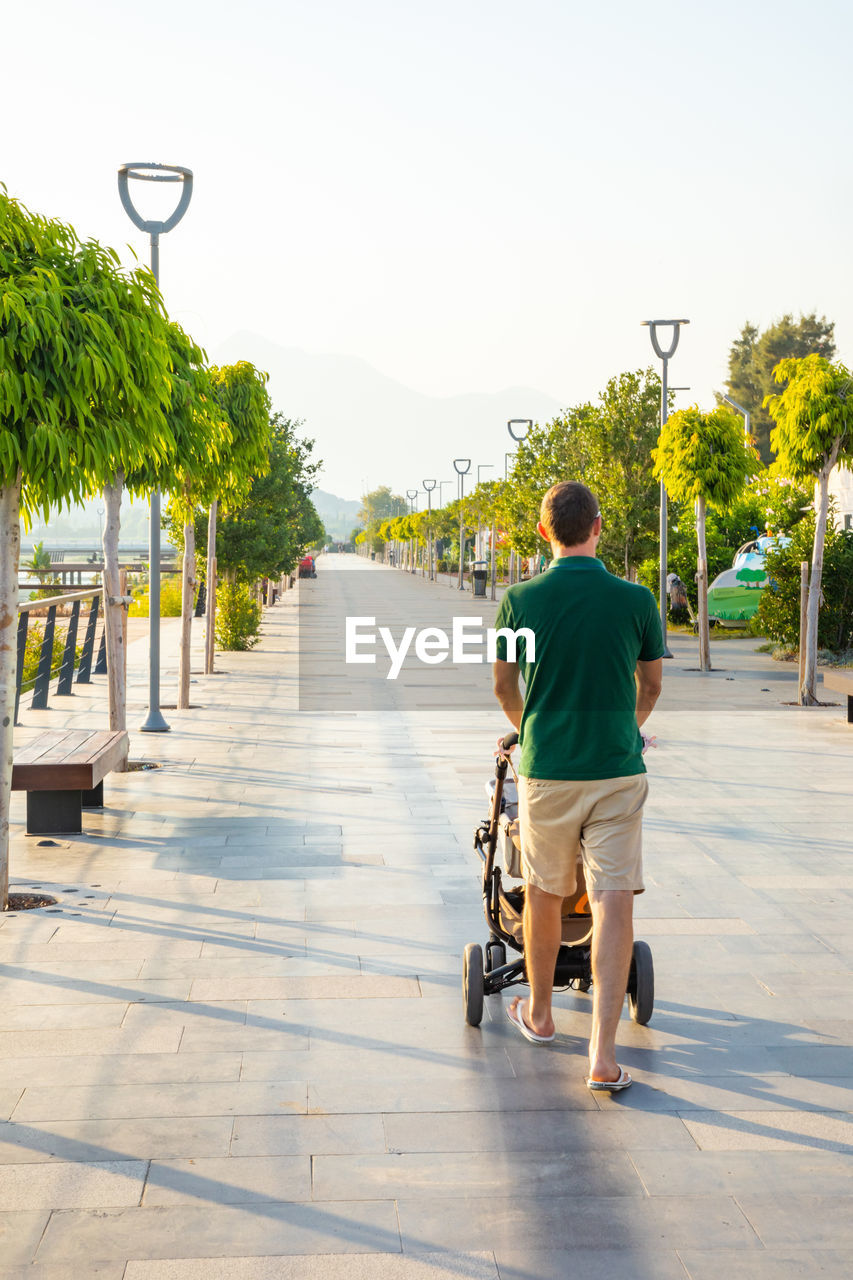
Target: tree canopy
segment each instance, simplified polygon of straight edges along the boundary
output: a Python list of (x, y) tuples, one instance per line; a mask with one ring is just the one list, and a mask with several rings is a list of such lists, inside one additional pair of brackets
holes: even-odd
[(26, 517), (81, 500), (98, 491), (120, 469), (128, 471), (167, 459), (173, 443), (163, 410), (172, 388), (167, 323), (155, 281), (148, 270), (123, 271), (116, 254), (93, 241), (81, 241), (71, 226), (33, 214), (0, 187), (0, 486), (22, 482), (21, 507)]
[(752, 323), (746, 323), (730, 348), (727, 393), (751, 414), (751, 429), (763, 461), (770, 462), (773, 450), (771, 434), (773, 423), (765, 399), (775, 391), (774, 370), (782, 360), (816, 354), (832, 361), (835, 354), (834, 323), (813, 313), (795, 319), (787, 313), (762, 332)]

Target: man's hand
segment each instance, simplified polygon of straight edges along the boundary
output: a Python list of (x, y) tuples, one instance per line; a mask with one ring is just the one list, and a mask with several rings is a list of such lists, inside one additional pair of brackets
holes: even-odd
[(505, 736), (509, 736), (505, 733), (502, 733), (498, 738), (496, 743), (497, 749), (494, 753), (496, 757), (503, 757), (510, 758), (512, 752), (517, 744), (516, 742), (510, 748), (505, 748), (503, 744)]
[(651, 748), (657, 748), (658, 745), (656, 736), (652, 736), (647, 734), (641, 730), (641, 736), (643, 744), (642, 749), (642, 754), (644, 754)]

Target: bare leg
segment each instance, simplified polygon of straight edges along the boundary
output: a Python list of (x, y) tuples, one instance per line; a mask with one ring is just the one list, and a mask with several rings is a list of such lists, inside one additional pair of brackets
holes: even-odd
[(593, 920), (592, 966), (593, 982), (592, 1030), (589, 1049), (591, 1079), (604, 1081), (616, 1081), (620, 1073), (615, 1054), (616, 1031), (624, 1003), (633, 945), (633, 891), (600, 890), (589, 893)]
[(525, 966), (531, 994), (527, 1002), (518, 997), (512, 1003), (513, 1008), (519, 1006), (519, 1013), (525, 1023), (537, 1034), (546, 1036), (553, 1035), (552, 998), (555, 967), (561, 939), (561, 921), (562, 897), (550, 894), (528, 883), (526, 887), (523, 923)]

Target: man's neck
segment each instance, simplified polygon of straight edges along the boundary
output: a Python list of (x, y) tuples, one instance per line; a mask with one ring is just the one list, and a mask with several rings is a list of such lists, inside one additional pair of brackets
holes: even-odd
[(590, 538), (585, 543), (572, 546), (564, 546), (554, 541), (551, 541), (551, 547), (554, 558), (565, 558), (579, 556), (590, 557), (594, 558), (596, 555), (598, 540), (597, 538)]

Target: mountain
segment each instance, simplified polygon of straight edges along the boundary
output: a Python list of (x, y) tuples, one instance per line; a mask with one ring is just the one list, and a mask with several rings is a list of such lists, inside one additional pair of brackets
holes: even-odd
[(470, 489), (478, 464), (493, 464), (482, 478), (497, 478), (503, 474), (505, 452), (514, 448), (506, 430), (507, 419), (517, 417), (546, 422), (564, 407), (552, 397), (527, 387), (510, 387), (494, 393), (473, 393), (450, 397), (427, 396), (387, 377), (363, 360), (351, 356), (310, 353), (297, 348), (279, 346), (259, 335), (247, 331), (236, 333), (215, 350), (214, 361), (222, 364), (246, 358), (270, 374), (269, 388), (275, 408), (291, 418), (304, 420), (304, 433), (316, 440), (315, 453), (324, 463), (322, 478), (328, 489), (354, 498), (384, 483), (399, 492), (419, 487), (424, 477), (454, 482), (444, 488), (445, 500), (457, 493), (453, 458), (470, 457), (472, 465), (465, 489)]
[(311, 495), (311, 500), (327, 531), (334, 539), (346, 540), (357, 523), (357, 515), (362, 503), (358, 500), (346, 500), (320, 489), (315, 489)]

